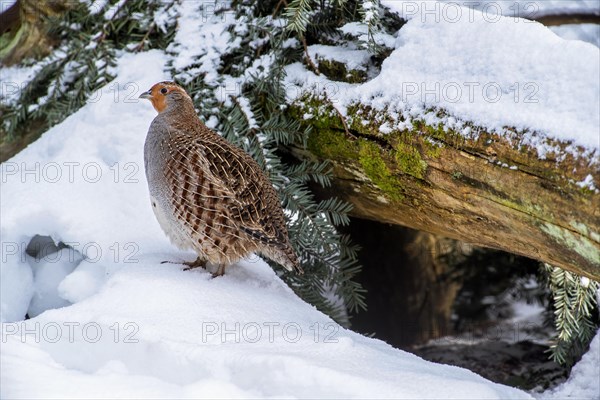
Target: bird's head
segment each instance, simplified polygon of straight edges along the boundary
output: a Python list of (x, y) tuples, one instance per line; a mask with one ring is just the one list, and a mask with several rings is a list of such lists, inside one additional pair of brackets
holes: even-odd
[(150, 100), (153, 106), (158, 113), (161, 113), (167, 109), (178, 108), (188, 103), (193, 104), (191, 99), (184, 89), (175, 83), (169, 81), (165, 81), (154, 84), (148, 91), (141, 94), (139, 98)]

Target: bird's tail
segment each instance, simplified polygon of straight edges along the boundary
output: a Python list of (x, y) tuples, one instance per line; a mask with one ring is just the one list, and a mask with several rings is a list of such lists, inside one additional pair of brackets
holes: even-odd
[(303, 274), (304, 272), (300, 264), (297, 255), (289, 243), (286, 247), (282, 248), (281, 247), (275, 248), (273, 247), (263, 250), (263, 254), (270, 259), (276, 262), (282, 266), (287, 270), (296, 272), (298, 274)]

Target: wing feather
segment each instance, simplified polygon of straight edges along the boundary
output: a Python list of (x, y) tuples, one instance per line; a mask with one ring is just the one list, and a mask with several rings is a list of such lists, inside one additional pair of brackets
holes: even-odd
[[(175, 145), (172, 151), (172, 169), (186, 175), (187, 180), (196, 183), (187, 188), (173, 186), (174, 196), (183, 196), (193, 208), (205, 208), (206, 197), (212, 197), (222, 202), (223, 207), (219, 207), (228, 224), (234, 224), (241, 232), (266, 245), (282, 248), (288, 246), (287, 231), (283, 214), (279, 205), (279, 199), (273, 187), (258, 164), (245, 152), (218, 136), (208, 139), (198, 136), (191, 141), (188, 135), (185, 139), (172, 141)], [(204, 184), (201, 197), (193, 193)], [(206, 187), (208, 181), (212, 187)]]

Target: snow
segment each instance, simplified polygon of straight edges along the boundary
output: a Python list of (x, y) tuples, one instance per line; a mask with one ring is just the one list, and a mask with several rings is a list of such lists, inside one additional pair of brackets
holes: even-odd
[[(384, 89), (384, 84), (402, 79), (406, 90), (384, 95), (383, 101), (391, 102), (393, 95), (403, 96), (410, 105), (421, 101), (426, 106), (442, 107), (457, 116), (493, 130), (501, 130), (503, 126), (540, 131), (555, 139), (567, 141), (572, 139), (577, 144), (592, 149), (600, 148), (598, 133), (600, 125), (599, 102), (600, 84), (599, 49), (588, 44), (560, 40), (551, 32), (540, 24), (501, 17), (497, 23), (487, 22), (482, 14), (474, 13), (472, 23), (465, 12), (457, 24), (446, 21), (422, 23), (415, 18), (399, 31), (396, 50), (384, 63), (380, 77), (366, 85), (364, 98)], [(464, 37), (478, 38), (471, 43), (465, 43)], [(438, 99), (426, 93), (431, 89)]]
[(597, 0), (544, 0), (538, 1), (520, 0), (424, 0), (383, 0), (382, 4), (392, 7), (392, 3), (395, 10), (399, 11), (401, 16), (408, 19), (426, 14), (440, 18), (452, 16), (460, 7), (480, 11), (490, 16), (499, 16), (535, 19), (545, 16), (552, 15), (587, 13), (594, 15), (600, 15), (600, 5)]
[(248, 123), (248, 128), (255, 129), (259, 128), (258, 124), (251, 109), (250, 101), (247, 98), (240, 95), (236, 99), (236, 100)]
[(576, 181), (576, 185), (582, 188), (585, 188), (592, 191), (597, 192), (598, 190), (595, 185), (594, 182), (593, 176), (590, 174), (586, 176), (586, 177), (583, 181), (577, 182)]
[[(31, 264), (36, 264), (27, 257), (20, 257), (31, 237), (38, 234), (51, 236), (56, 242), (63, 241), (98, 265), (109, 265), (116, 259), (122, 260), (142, 242), (157, 251), (171, 247), (161, 239), (163, 235), (158, 225), (143, 223), (155, 220), (151, 210), (147, 210), (148, 196), (144, 178), (142, 148), (147, 127), (155, 114), (150, 104), (139, 104), (137, 96), (156, 82), (169, 78), (162, 72), (166, 58), (163, 53), (150, 52), (141, 57), (123, 56), (118, 79), (104, 87), (88, 105), (56, 127), (51, 129), (31, 146), (1, 165), (2, 192), (0, 216), (3, 245), (2, 276), (2, 320), (7, 321), (22, 319), (25, 314), (15, 315), (13, 304), (29, 304), (30, 290), (15, 290), (10, 286), (20, 284), (19, 276), (25, 279), (32, 273)], [(53, 264), (57, 269), (65, 267), (59, 262)]]
[(7, 105), (13, 104), (17, 101), (22, 89), (25, 87), (25, 83), (33, 79), (41, 67), (35, 64), (27, 67), (20, 66), (2, 67), (0, 71), (0, 104)]
[[(398, 32), (394, 51), (383, 63), (380, 74), (366, 83), (354, 85), (328, 81), (320, 76), (316, 76), (299, 64), (288, 66), (288, 84), (300, 87), (295, 91), (287, 91), (293, 101), (293, 93), (304, 94), (308, 90), (327, 93), (328, 98), (344, 113), (348, 105), (358, 102), (380, 110), (385, 108), (402, 116), (393, 128), (402, 129), (411, 126), (401, 120), (422, 119), (430, 124), (444, 123), (446, 127), (462, 131), (471, 123), (493, 132), (512, 135), (506, 128), (511, 127), (524, 132), (522, 142), (536, 147), (541, 158), (555, 148), (548, 143), (548, 138), (573, 144), (565, 150), (574, 154), (596, 154), (592, 159), (598, 162), (600, 115), (600, 49), (588, 43), (563, 40), (541, 24), (516, 18), (495, 16), (492, 23), (484, 13), (459, 8), (460, 12), (452, 19), (438, 19), (432, 16), (410, 19)], [(391, 10), (402, 12), (403, 2), (383, 1)], [(438, 116), (438, 109), (444, 110), (447, 116)]]
[(568, 380), (554, 389), (550, 390), (535, 396), (541, 400), (562, 399), (600, 399), (600, 330), (595, 337), (590, 344), (590, 349), (574, 367)]
[(0, 298), (1, 302), (0, 313), (0, 321), (15, 321), (23, 318), (27, 311), (35, 289), (33, 283), (33, 273), (32, 269), (15, 262), (8, 262), (9, 254), (21, 250), (14, 243), (8, 242), (2, 242), (2, 264), (0, 270)]
[(552, 26), (550, 28), (554, 33), (563, 38), (569, 40), (581, 40), (593, 44), (598, 47), (600, 47), (600, 25), (596, 24), (566, 24), (568, 25)]
[(349, 70), (366, 70), (366, 66), (370, 58), (370, 55), (368, 51), (364, 50), (351, 49), (346, 47), (323, 45), (312, 45), (307, 48), (311, 59), (321, 59), (335, 61), (345, 64)]
[(34, 294), (29, 305), (28, 314), (30, 317), (34, 317), (49, 309), (64, 307), (71, 303), (59, 295), (58, 290), (58, 286), (68, 275), (72, 273), (81, 260), (80, 256), (76, 258), (72, 256), (72, 249), (63, 249), (39, 261), (34, 261), (30, 264), (33, 270), (34, 280)]
[(87, 4), (88, 7), (91, 14), (93, 15), (97, 14), (104, 9), (104, 8), (108, 2), (108, 0), (83, 0), (83, 3)]
[(2, 0), (0, 3), (0, 13), (4, 12), (14, 5), (15, 4), (17, 0)]
[(472, 324), (458, 334), (444, 336), (430, 340), (426, 346), (452, 346), (458, 344), (465, 346), (476, 346), (487, 343), (491, 340), (503, 342), (507, 344), (514, 344), (525, 341), (529, 341), (542, 345), (548, 346), (554, 331), (544, 326), (544, 318), (545, 306), (536, 303), (528, 304), (525, 300), (520, 300), (510, 303), (510, 310), (511, 316), (507, 318), (499, 317), (496, 308), (493, 304), (504, 301), (496, 296), (490, 296), (481, 303), (492, 305), (487, 311), (490, 319), (498, 322), (487, 325)]
[(181, 267), (159, 265), (160, 257), (147, 256), (142, 263), (124, 268), (113, 274), (98, 294), (70, 307), (51, 311), (29, 321), (3, 325), (5, 342), (2, 355), (3, 378), (2, 395), (7, 398), (60, 397), (64, 398), (131, 397), (144, 398), (257, 397), (416, 398), (529, 398), (523, 392), (487, 382), (473, 373), (455, 367), (435, 365), (382, 343), (340, 328), (294, 295), (264, 263), (242, 263), (222, 279), (213, 279), (204, 271), (189, 273), (181, 271)]
[[(239, 47), (239, 41), (232, 40), (231, 33), (227, 31), (227, 27), (234, 22), (229, 13), (225, 13), (221, 16), (214, 18), (215, 7), (225, 7), (226, 3), (213, 5), (209, 2), (184, 1), (176, 6), (179, 15), (176, 35), (172, 43), (168, 48), (168, 52), (176, 55), (172, 60), (174, 70), (181, 71), (192, 65), (199, 65), (186, 71), (186, 75), (191, 78), (199, 74), (205, 74), (204, 79), (207, 84), (213, 84), (219, 81), (220, 76), (217, 72), (221, 63), (221, 55), (231, 49)], [(199, 25), (197, 21), (204, 21)]]
[[(184, 271), (181, 264), (160, 264), (163, 260), (178, 261), (194, 259), (192, 254), (177, 251), (164, 236), (153, 216), (143, 172), (142, 152), (146, 131), (155, 114), (149, 103), (137, 101), (137, 95), (157, 82), (168, 78), (163, 71), (170, 58), (160, 51), (121, 55), (116, 79), (103, 88), (100, 95), (13, 158), (2, 164), (1, 233), (4, 247), (8, 242), (17, 248), (2, 254), (2, 375), (1, 398), (103, 398), (112, 397), (167, 398), (232, 397), (343, 398), (531, 398), (524, 392), (489, 382), (468, 370), (430, 363), (378, 341), (339, 327), (329, 318), (296, 296), (266, 263), (254, 256), (230, 268), (226, 276), (213, 279), (207, 271)], [(37, 265), (31, 257), (22, 254), (25, 247), (34, 234), (47, 235), (72, 247), (47, 255)], [(26, 306), (40, 288), (47, 295), (30, 304), (29, 313), (40, 314), (23, 322)]]
[(75, 303), (83, 300), (98, 292), (106, 280), (107, 272), (105, 267), (93, 263), (88, 260), (82, 260), (73, 272), (66, 276), (60, 282), (57, 288), (58, 293), (61, 298), (71, 303)]
[[(108, 8), (108, 9), (104, 14), (104, 18), (107, 20), (111, 20), (115, 17), (116, 13), (120, 11), (125, 3), (127, 1), (125, 0), (119, 0), (118, 2)], [(92, 7), (97, 7), (97, 5), (92, 3)]]
[[(181, 264), (160, 264), (164, 261), (193, 260), (194, 254), (177, 251), (165, 237), (151, 211), (144, 173), (142, 150), (147, 129), (155, 113), (148, 102), (139, 102), (137, 96), (156, 82), (173, 78), (164, 72), (167, 66), (180, 70), (194, 64), (188, 74), (206, 73), (206, 82), (218, 89), (236, 87), (247, 75), (260, 73), (274, 60), (264, 55), (238, 79), (216, 74), (222, 53), (241, 44), (229, 41), (228, 16), (208, 19), (203, 4), (183, 1), (172, 10), (180, 15), (175, 40), (165, 53), (158, 51), (121, 55), (114, 82), (109, 82), (86, 106), (50, 130), (29, 147), (1, 165), (0, 230), (3, 248), (0, 268), (2, 337), (0, 398), (217, 398), (283, 398), (532, 398), (524, 392), (492, 383), (465, 369), (431, 363), (378, 341), (339, 327), (331, 319), (297, 297), (263, 261), (254, 256), (231, 267), (224, 277), (213, 279), (205, 270), (183, 271)], [(395, 45), (411, 57), (409, 42), (414, 39), (432, 59), (438, 49), (421, 36), (458, 34), (448, 27), (419, 26), (411, 20)], [(35, 234), (46, 235), (71, 247), (37, 260), (23, 253)], [(341, 106), (377, 87), (335, 83), (336, 100)], [(391, 77), (400, 82), (393, 69), (420, 66), (412, 59), (405, 65), (395, 55), (373, 82)], [(2, 69), (2, 82), (23, 82), (32, 78), (34, 69)], [(293, 85), (319, 82), (298, 65), (289, 67)], [(588, 379), (593, 369), (581, 367), (577, 382)], [(364, 26), (345, 26), (348, 33), (364, 34)], [(105, 2), (87, 2), (98, 13)], [(478, 74), (492, 68), (480, 60)], [(383, 34), (381, 40), (394, 46), (393, 37)], [(407, 110), (418, 110), (422, 105), (408, 104)], [(448, 71), (458, 72), (459, 59)], [(241, 105), (251, 120), (251, 108)], [(385, 125), (380, 131), (389, 133), (393, 127)], [(350, 54), (336, 55), (348, 62)], [(395, 98), (388, 81), (385, 89)], [(532, 63), (525, 58), (524, 69)]]
[[(368, 28), (367, 24), (359, 22), (349, 22), (339, 28), (340, 32), (350, 36), (358, 38), (360, 41), (365, 42), (368, 40)], [(394, 37), (386, 33), (382, 32), (375, 32), (373, 36), (376, 43), (383, 46), (392, 48), (394, 45)]]

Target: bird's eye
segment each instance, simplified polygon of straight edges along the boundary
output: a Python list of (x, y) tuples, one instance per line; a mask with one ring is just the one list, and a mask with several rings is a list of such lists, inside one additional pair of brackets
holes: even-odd
[(160, 93), (164, 95), (165, 94), (167, 94), (168, 90), (167, 88), (162, 88), (160, 91)]

